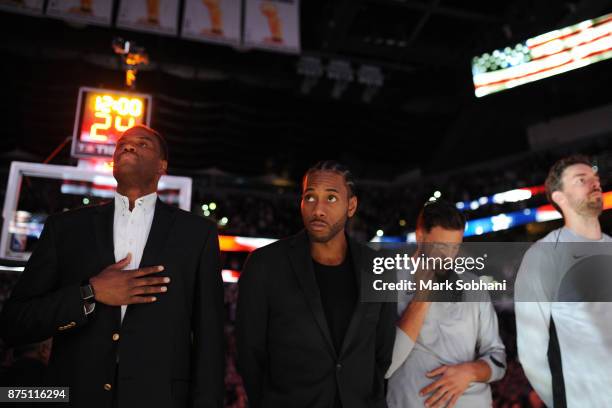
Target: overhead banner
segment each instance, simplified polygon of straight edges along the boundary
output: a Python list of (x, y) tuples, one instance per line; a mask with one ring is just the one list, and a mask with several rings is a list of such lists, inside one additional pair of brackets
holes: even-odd
[(125, 29), (172, 35), (176, 35), (178, 27), (178, 0), (125, 0), (120, 2), (117, 20), (117, 27)]
[(241, 40), (241, 29), (242, 7), (241, 0), (186, 0), (183, 18), (182, 31), (181, 36), (185, 38), (214, 43), (239, 45)]
[(0, 10), (23, 14), (34, 15), (42, 15), (43, 11), (44, 0), (24, 0), (20, 1), (10, 0), (0, 0)]
[(245, 2), (245, 11), (244, 44), (250, 47), (259, 48), (290, 53), (300, 53), (299, 0), (249, 0)]
[(111, 26), (112, 10), (113, 0), (50, 0), (48, 4), (46, 14), (52, 17), (92, 24), (107, 26)]

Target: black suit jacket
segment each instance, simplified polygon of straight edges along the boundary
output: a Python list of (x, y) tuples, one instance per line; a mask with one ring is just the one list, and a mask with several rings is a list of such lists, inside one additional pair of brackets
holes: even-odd
[[(344, 408), (386, 407), (384, 387), (384, 375), (391, 361), (395, 332), (395, 303), (370, 303), (358, 302), (347, 330), (341, 350), (335, 350), (326, 320), (314, 271), (308, 236), (303, 231), (294, 237), (276, 242), (258, 250), (251, 254), (240, 277), (237, 318), (238, 365), (243, 378), (251, 407), (307, 408), (332, 407), (337, 388)], [(359, 288), (364, 257), (367, 248), (349, 239), (349, 245)]]
[[(120, 308), (97, 303), (92, 314), (85, 316), (79, 286), (115, 261), (113, 245), (114, 203), (66, 212), (48, 218), (38, 244), (1, 314), (0, 323), (2, 336), (8, 344), (33, 343), (53, 336), (53, 346), (46, 378), (48, 385), (70, 386), (71, 407), (111, 407), (113, 390), (105, 390), (105, 383), (118, 388), (119, 407), (222, 407), (224, 394), (224, 317), (223, 290), (219, 261), (218, 237), (214, 224), (198, 216), (167, 205), (158, 200), (149, 236), (140, 266), (164, 265), (165, 269), (159, 276), (169, 276), (168, 292), (159, 295), (155, 303), (129, 305), (121, 325)], [(119, 357), (118, 385), (114, 381), (114, 376)]]

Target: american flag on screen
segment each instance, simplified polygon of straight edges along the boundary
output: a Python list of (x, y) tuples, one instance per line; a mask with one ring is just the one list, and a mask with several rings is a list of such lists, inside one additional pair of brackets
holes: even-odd
[(476, 96), (480, 97), (586, 66), (612, 57), (612, 13), (603, 16), (543, 34), (502, 50), (498, 50), (472, 58), (472, 70)]

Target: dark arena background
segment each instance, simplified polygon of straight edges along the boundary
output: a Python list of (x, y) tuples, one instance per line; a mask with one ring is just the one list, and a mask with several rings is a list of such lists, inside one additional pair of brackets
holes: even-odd
[[(359, 203), (356, 216), (349, 222), (349, 234), (361, 241), (414, 241), (415, 219), (424, 202), (440, 198), (453, 202), (467, 216), (466, 241), (535, 241), (563, 224), (560, 215), (548, 204), (543, 185), (549, 168), (558, 158), (577, 153), (588, 155), (598, 169), (604, 194), (603, 232), (612, 232), (612, 74), (611, 0), (526, 1), (394, 0), (298, 0), (282, 2), (284, 21), (254, 19), (251, 0), (233, 1), (236, 18), (220, 30), (209, 1), (201, 15), (212, 20), (200, 22), (190, 10), (205, 5), (187, 0), (165, 1), (161, 11), (141, 4), (147, 24), (134, 17), (138, 11), (119, 0), (83, 2), (0, 0), (1, 97), (0, 102), (0, 200), (4, 203), (0, 269), (0, 306), (8, 298), (49, 214), (111, 199), (114, 186), (107, 153), (119, 132), (131, 123), (146, 123), (163, 134), (169, 143), (169, 178), (160, 185), (160, 198), (217, 223), (221, 242), (226, 313), (226, 407), (248, 407), (247, 397), (236, 367), (234, 327), (238, 276), (249, 251), (301, 231), (300, 203), (302, 174), (318, 160), (335, 159), (350, 167), (357, 180)], [(513, 302), (495, 304), (508, 357), (506, 377), (492, 385), (495, 408), (543, 407), (524, 374), (517, 358)], [(548, 61), (541, 42), (583, 35), (571, 45), (571, 62)], [(0, 347), (0, 377), (9, 381), (25, 350)], [(43, 360), (24, 377), (34, 385), (44, 369)], [(150, 15), (172, 11), (170, 18)], [(49, 342), (28, 347), (51, 347)], [(122, 97), (125, 105), (111, 105)]]

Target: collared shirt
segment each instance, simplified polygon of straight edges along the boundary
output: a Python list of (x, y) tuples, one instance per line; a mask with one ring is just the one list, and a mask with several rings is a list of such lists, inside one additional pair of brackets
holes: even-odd
[[(526, 253), (522, 261), (515, 284), (517, 340), (519, 359), (531, 384), (546, 405), (552, 407), (555, 401), (565, 400), (567, 407), (596, 407), (609, 406), (612, 399), (610, 387), (612, 380), (612, 369), (609, 364), (612, 353), (612, 302), (564, 301), (558, 299), (558, 286), (563, 279), (582, 258), (574, 255), (574, 250), (583, 250), (590, 255), (610, 253), (612, 238), (604, 233), (600, 240), (588, 240), (565, 227), (553, 231), (533, 245)], [(561, 364), (551, 366), (551, 360)]]
[[(488, 364), (491, 369), (491, 375), (487, 383), (473, 381), (458, 400), (455, 408), (487, 408), (492, 406), (492, 397), (489, 382), (499, 380), (505, 374), (506, 362), (505, 348), (499, 335), (497, 317), (487, 292), (479, 292), (460, 302), (432, 302), (416, 342), (400, 329), (396, 327), (396, 337), (391, 365), (386, 375), (389, 379), (387, 397), (387, 403), (390, 408), (411, 408), (424, 407), (424, 402), (430, 395), (422, 397), (419, 393), (421, 389), (434, 382), (436, 378), (428, 378), (425, 373), (445, 365), (453, 365), (473, 361), (479, 359)], [(402, 315), (405, 309), (414, 296), (414, 292), (400, 293), (398, 299), (398, 316)]]
[[(150, 231), (154, 215), (157, 196), (155, 192), (139, 198), (135, 202), (134, 209), (130, 211), (128, 198), (116, 192), (115, 193), (115, 203), (113, 232), (114, 250), (115, 261), (117, 262), (125, 258), (129, 252), (132, 255), (130, 264), (123, 269), (129, 270), (139, 268), (143, 253)], [(127, 306), (122, 304), (121, 309), (121, 321), (123, 321)]]

